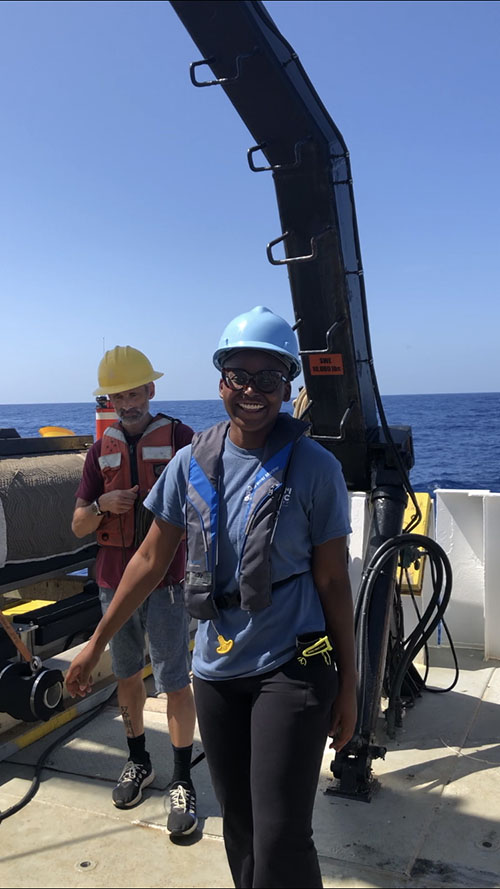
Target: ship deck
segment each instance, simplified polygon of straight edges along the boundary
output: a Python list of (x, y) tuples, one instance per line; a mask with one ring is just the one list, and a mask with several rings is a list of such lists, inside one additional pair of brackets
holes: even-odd
[[(326, 750), (315, 804), (314, 831), (325, 887), (500, 887), (500, 660), (485, 661), (480, 650), (458, 650), (460, 674), (455, 688), (444, 694), (423, 693), (413, 709), (407, 711), (396, 738), (388, 740), (381, 717), (378, 742), (387, 747), (386, 758), (373, 761), (375, 791), (369, 804), (332, 795), (331, 751)], [(46, 758), (38, 791), (28, 803), (3, 820), (1, 830), (0, 885), (4, 887), (161, 887), (232, 887), (222, 839), (220, 815), (204, 759), (192, 770), (198, 796), (199, 828), (192, 836), (174, 841), (166, 831), (164, 799), (172, 765), (162, 696), (155, 696), (150, 677), (145, 714), (146, 731), (156, 776), (137, 807), (120, 811), (111, 804), (111, 790), (124, 762), (124, 737), (114, 686), (103, 682), (86, 705), (100, 703), (96, 717), (79, 727), (90, 711), (28, 743), (36, 734), (12, 732), (0, 742), (0, 808), (4, 815), (27, 794), (41, 756), (58, 741)], [(432, 650), (429, 686), (445, 688), (452, 683), (455, 673), (450, 651)], [(194, 757), (203, 750), (197, 736)], [(59, 741), (72, 728), (72, 736)]]

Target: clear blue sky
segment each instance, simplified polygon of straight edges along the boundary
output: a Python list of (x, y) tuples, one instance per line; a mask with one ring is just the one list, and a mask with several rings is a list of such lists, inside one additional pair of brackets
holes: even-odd
[[(142, 349), (165, 375), (156, 388), (159, 399), (214, 398), (218, 377), (210, 359), (226, 321), (254, 305), (264, 304), (294, 322), (286, 270), (268, 264), (265, 245), (281, 233), (271, 174), (252, 175), (245, 157), (253, 139), (221, 89), (194, 89), (189, 78), (189, 64), (200, 54), (168, 2), (25, 2), (0, 3), (0, 115), (1, 119), (0, 210), (1, 365), (0, 403), (90, 401), (103, 348), (129, 344)], [(500, 5), (496, 2), (355, 2), (270, 2), (265, 6), (294, 49), (350, 150), (375, 367), (382, 395), (500, 390), (500, 303), (498, 281), (500, 218), (499, 157)]]

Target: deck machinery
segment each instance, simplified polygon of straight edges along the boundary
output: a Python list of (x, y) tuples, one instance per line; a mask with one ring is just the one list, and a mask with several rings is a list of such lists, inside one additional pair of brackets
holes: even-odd
[[(41, 658), (70, 647), (90, 636), (101, 615), (97, 584), (77, 578), (74, 573), (89, 568), (95, 560), (97, 545), (93, 535), (77, 541), (71, 530), (74, 496), (81, 474), (84, 458), (94, 436), (59, 435), (55, 437), (23, 438), (14, 428), (1, 428), (0, 433), (0, 711), (25, 722), (48, 720), (62, 705), (62, 673), (44, 668)], [(59, 589), (64, 586), (71, 591), (67, 595), (59, 595)]]
[[(414, 462), (410, 427), (387, 427), (373, 365), (349, 153), (342, 136), (313, 87), (293, 48), (283, 37), (261, 2), (189, 2), (170, 3), (203, 56), (189, 66), (193, 86), (222, 88), (248, 128), (254, 143), (247, 151), (250, 173), (273, 176), (282, 229), (267, 246), (267, 257), (273, 265), (287, 267), (304, 376), (306, 398), (302, 414), (311, 422), (311, 435), (341, 461), (348, 489), (369, 494), (371, 520), (364, 560), (365, 573), (380, 546), (401, 534), (410, 485), (407, 474)], [(357, 632), (359, 684), (359, 714), (356, 732), (350, 744), (336, 756), (331, 768), (336, 781), (332, 790), (338, 794), (368, 801), (371, 793), (371, 761), (386, 750), (375, 743), (375, 729), (380, 707), (392, 613), (397, 553), (392, 554), (377, 577), (368, 597), (358, 608)]]

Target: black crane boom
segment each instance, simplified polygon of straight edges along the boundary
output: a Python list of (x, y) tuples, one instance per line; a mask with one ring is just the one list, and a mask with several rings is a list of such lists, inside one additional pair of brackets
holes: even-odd
[[(196, 87), (221, 86), (255, 140), (247, 152), (251, 173), (272, 173), (282, 229), (266, 247), (269, 262), (287, 266), (307, 396), (306, 411), (311, 424), (311, 435), (339, 458), (349, 490), (368, 492), (371, 509), (371, 519), (363, 565), (367, 565), (382, 543), (401, 534), (409, 484), (406, 472), (414, 465), (411, 432), (409, 427), (387, 428), (374, 372), (349, 154), (344, 139), (322, 103), (292, 47), (281, 34), (262, 3), (249, 0), (222, 2), (183, 0), (170, 3), (201, 52), (202, 59), (191, 64), (191, 80)], [(371, 759), (385, 752), (373, 742), (382, 687), (392, 609), (396, 556), (392, 557), (370, 588), (370, 598), (361, 622), (365, 635), (360, 642), (359, 716), (355, 737), (331, 767), (339, 782), (339, 794), (368, 799)]]

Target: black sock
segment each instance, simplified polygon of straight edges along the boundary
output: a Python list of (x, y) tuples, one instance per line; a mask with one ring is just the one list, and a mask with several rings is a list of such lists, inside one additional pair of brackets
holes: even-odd
[(183, 781), (191, 783), (191, 778), (190, 767), (192, 755), (192, 745), (185, 747), (179, 748), (172, 745), (174, 756), (174, 770), (171, 782), (172, 783)]
[(150, 761), (150, 757), (145, 748), (145, 733), (136, 737), (127, 737), (127, 741), (130, 754), (130, 758), (133, 762), (146, 765), (149, 765)]

